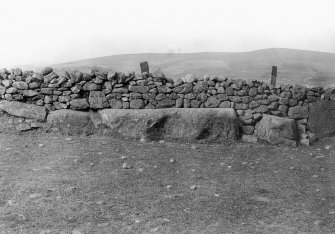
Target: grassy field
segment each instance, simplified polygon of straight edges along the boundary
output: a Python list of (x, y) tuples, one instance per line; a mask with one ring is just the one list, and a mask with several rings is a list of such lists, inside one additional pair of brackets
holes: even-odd
[(271, 67), (274, 65), (278, 66), (278, 83), (304, 84), (310, 86), (335, 86), (335, 54), (329, 53), (287, 49), (266, 49), (256, 51), (236, 53), (213, 52), (203, 53), (163, 53), (133, 54), (109, 56), (89, 59), (54, 65), (57, 71), (76, 69), (84, 71), (88, 71), (94, 67), (100, 67), (107, 70), (127, 72), (134, 71), (139, 73), (139, 63), (143, 61), (148, 61), (150, 66), (151, 71), (161, 68), (167, 76), (172, 78), (184, 76), (186, 73), (191, 73), (201, 77), (206, 74), (239, 79), (261, 80), (269, 82), (271, 75)]
[(102, 136), (78, 137), (39, 134), (25, 135), (1, 134), (0, 146), (0, 233), (200, 233), (335, 233), (335, 139), (326, 139), (311, 147), (296, 147), (272, 146), (264, 144), (232, 143), (220, 144), (189, 144), (174, 142), (147, 142), (125, 141)]

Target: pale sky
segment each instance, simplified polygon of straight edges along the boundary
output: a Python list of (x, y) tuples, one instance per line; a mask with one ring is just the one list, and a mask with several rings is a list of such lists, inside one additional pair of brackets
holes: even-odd
[(24, 64), (50, 64), (117, 54), (157, 52), (200, 52), (204, 51), (231, 52), (249, 51), (259, 49), (275, 47), (322, 51), (335, 53), (335, 1), (329, 0), (209, 0), (202, 1), (192, 0), (117, 0), (0, 0), (1, 11), (0, 16), (0, 67), (9, 67)]

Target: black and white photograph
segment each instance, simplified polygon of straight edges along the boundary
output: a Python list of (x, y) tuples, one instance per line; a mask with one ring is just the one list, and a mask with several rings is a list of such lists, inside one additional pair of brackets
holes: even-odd
[(331, 0), (75, 0), (0, 0), (0, 234), (226, 234), (328, 234), (335, 233), (335, 2)]

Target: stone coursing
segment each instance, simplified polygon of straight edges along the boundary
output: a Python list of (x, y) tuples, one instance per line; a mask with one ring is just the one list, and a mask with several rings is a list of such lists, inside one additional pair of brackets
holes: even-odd
[(249, 135), (254, 134), (254, 127), (264, 114), (293, 119), (296, 121), (299, 135), (305, 137), (310, 135), (307, 123), (309, 115), (309, 108), (311, 104), (321, 100), (335, 100), (335, 90), (318, 87), (309, 88), (299, 85), (282, 85), (278, 88), (259, 81), (253, 81), (222, 79), (215, 77), (205, 76), (201, 79), (189, 74), (181, 78), (167, 79), (161, 71), (153, 74), (145, 74), (141, 75), (130, 73), (107, 72), (94, 69), (89, 73), (83, 73), (79, 71), (71, 72), (66, 71), (58, 74), (48, 67), (39, 72), (25, 71), (18, 69), (8, 70), (4, 69), (0, 71), (0, 99), (38, 105), (44, 108), (49, 112), (55, 110), (66, 109), (79, 110), (112, 108), (113, 109), (146, 109), (169, 108), (234, 108), (238, 116), (242, 133)]

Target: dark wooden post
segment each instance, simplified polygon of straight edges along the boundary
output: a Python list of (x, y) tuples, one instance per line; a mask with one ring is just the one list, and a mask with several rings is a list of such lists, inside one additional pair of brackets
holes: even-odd
[(142, 74), (145, 73), (149, 74), (149, 66), (147, 61), (142, 62), (140, 64), (141, 72)]
[(274, 88), (276, 85), (277, 71), (277, 66), (272, 66), (271, 80), (271, 84)]

